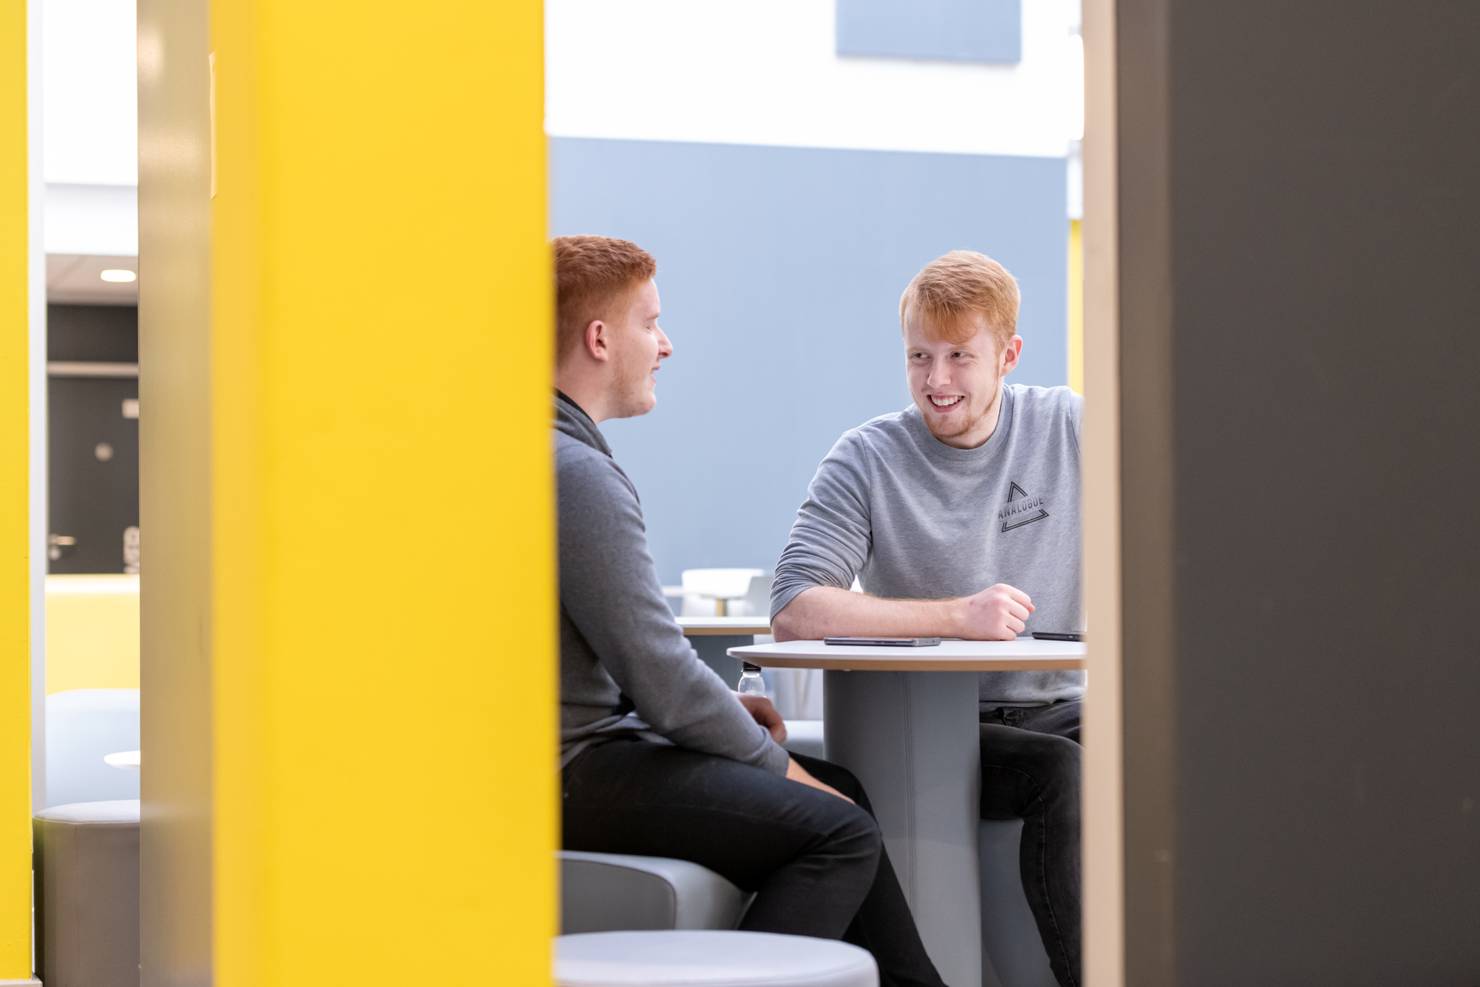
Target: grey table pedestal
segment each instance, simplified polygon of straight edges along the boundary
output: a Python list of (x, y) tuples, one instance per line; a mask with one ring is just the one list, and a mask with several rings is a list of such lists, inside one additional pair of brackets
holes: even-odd
[(767, 668), (824, 668), (825, 743), (828, 757), (850, 768), (866, 786), (890, 854), (928, 951), (944, 979), (955, 987), (980, 987), (997, 979), (981, 956), (978, 820), (980, 780), (977, 673), (988, 671), (1031, 671), (1084, 668), (1086, 655), (1083, 643), (1024, 639), (1008, 641), (944, 641), (936, 645), (912, 648), (826, 644), (815, 639), (730, 649), (733, 656)]
[(955, 987), (982, 987), (978, 830), (979, 802), (978, 675), (974, 672), (826, 671), (824, 689), (825, 741), (828, 759), (845, 766), (859, 778), (870, 797), (892, 861), (928, 952), (945, 981)]

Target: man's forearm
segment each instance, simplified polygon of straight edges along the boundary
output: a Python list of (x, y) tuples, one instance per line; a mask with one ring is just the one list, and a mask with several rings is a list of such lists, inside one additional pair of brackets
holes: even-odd
[(958, 600), (900, 600), (880, 598), (827, 586), (813, 586), (795, 597), (772, 621), (772, 630), (776, 640), (817, 639), (833, 635), (915, 636), (959, 636)]

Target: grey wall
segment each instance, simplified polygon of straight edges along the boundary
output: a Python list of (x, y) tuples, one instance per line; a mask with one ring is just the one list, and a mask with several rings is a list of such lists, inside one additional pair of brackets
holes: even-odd
[(1397, 3), (1120, 1), (1118, 13), (1125, 639), (1128, 984), (1474, 985), (1480, 981), (1480, 641), (1475, 628), (1480, 579), (1480, 333), (1480, 250), (1479, 6), (1469, 2)]
[[(48, 374), (47, 478), (49, 533), (73, 537), (74, 544), (49, 548), (58, 555), (47, 560), (49, 573), (101, 573), (126, 571), (125, 530), (139, 524), (138, 421), (124, 416), (124, 402), (138, 399), (138, 377), (93, 377), (69, 374)], [(135, 305), (55, 305), (47, 305), (47, 360), (76, 362), (137, 363), (138, 357), (138, 313)], [(101, 443), (111, 448), (111, 456), (100, 460), (95, 451)]]
[(896, 311), (900, 292), (920, 266), (949, 249), (967, 247), (994, 255), (1020, 278), (1024, 299), (1019, 328), (1026, 342), (1017, 382), (1059, 385), (1066, 377), (1066, 256), (1065, 165), (1061, 159), (955, 155), (555, 138), (551, 143), (552, 233), (592, 232), (631, 238), (658, 259), (664, 326), (676, 349), (658, 377), (659, 407), (646, 417), (604, 425), (618, 458), (639, 487), (661, 579), (675, 583), (682, 568), (700, 566), (773, 566), (817, 463), (844, 429), (908, 403)]
[(838, 54), (1005, 63), (1015, 63), (1021, 60), (1021, 0), (836, 0), (837, 46)]
[(69, 305), (53, 304), (47, 306), (48, 337), (47, 342), (47, 358), (53, 361), (137, 362), (138, 356), (138, 308), (133, 305)]

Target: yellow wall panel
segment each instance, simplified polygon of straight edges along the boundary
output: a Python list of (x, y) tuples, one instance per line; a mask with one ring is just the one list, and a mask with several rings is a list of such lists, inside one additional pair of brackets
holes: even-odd
[(29, 635), (30, 600), (28, 534), (29, 527), (28, 222), (27, 4), (22, 0), (0, 2), (0, 980), (21, 980), (31, 976), (30, 672)]
[(551, 281), (545, 225), (541, 4), (529, 0), (349, 8), (272, 0), (212, 2), (216, 140), (211, 242), (212, 665), (214, 673), (214, 964), (218, 986), (341, 983), (538, 984), (549, 981), (549, 941), (555, 930), (556, 698), (550, 438)]

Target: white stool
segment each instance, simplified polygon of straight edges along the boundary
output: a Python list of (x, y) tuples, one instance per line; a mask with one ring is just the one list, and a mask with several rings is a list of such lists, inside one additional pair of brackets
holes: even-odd
[(555, 941), (555, 980), (558, 987), (878, 987), (877, 968), (869, 952), (839, 941), (760, 933), (711, 931), (647, 931), (643, 932), (610, 932), (560, 936)]

